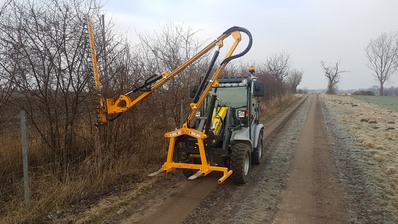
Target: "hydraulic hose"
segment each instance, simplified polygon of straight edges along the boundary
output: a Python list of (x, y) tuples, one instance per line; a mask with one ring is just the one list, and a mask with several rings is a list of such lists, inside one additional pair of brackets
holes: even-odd
[(232, 60), (243, 56), (250, 50), (252, 46), (253, 40), (251, 33), (246, 29), (242, 27), (234, 26), (225, 31), (225, 32), (222, 34), (229, 35), (233, 32), (238, 31), (245, 33), (248, 36), (249, 40), (248, 44), (244, 51), (235, 55), (229, 57), (223, 60), (221, 64), (222, 65), (226, 64)]
[(133, 92), (141, 91), (148, 92), (151, 90), (151, 85), (161, 79), (163, 77), (160, 75), (154, 75), (145, 80), (144, 84), (141, 86), (134, 89)]
[(193, 103), (197, 103), (198, 99), (199, 101), (200, 96), (202, 93), (205, 86), (208, 81), (209, 77), (215, 63), (217, 58), (218, 58), (219, 54), (219, 50), (217, 50), (214, 54), (212, 58), (207, 72), (204, 78), (200, 84), (200, 86), (197, 91), (194, 98)]

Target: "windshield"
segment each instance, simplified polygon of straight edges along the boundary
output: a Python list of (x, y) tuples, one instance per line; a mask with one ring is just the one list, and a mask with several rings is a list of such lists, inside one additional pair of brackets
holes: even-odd
[[(245, 107), (247, 103), (247, 92), (246, 87), (242, 86), (244, 87), (230, 87), (226, 88), (220, 87), (217, 90), (217, 96), (218, 102), (220, 106), (227, 106), (236, 108)], [(214, 88), (212, 91), (213, 95), (214, 93)]]

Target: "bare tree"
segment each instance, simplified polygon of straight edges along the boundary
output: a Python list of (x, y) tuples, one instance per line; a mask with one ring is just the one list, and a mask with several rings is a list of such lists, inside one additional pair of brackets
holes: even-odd
[(26, 110), (32, 124), (51, 153), (54, 163), (53, 170), (63, 182), (68, 175), (69, 170), (76, 148), (78, 126), (85, 117), (87, 100), (87, 84), (92, 75), (87, 64), (89, 55), (86, 21), (86, 5), (79, 0), (70, 1), (66, 0), (36, 1), (14, 1), (8, 6), (12, 8), (6, 11), (7, 20), (0, 24), (1, 41), (0, 48), (0, 56), (3, 60), (0, 64), (1, 71), (5, 71), (15, 87), (18, 94), (13, 95), (13, 103)]
[[(161, 32), (156, 33), (154, 36), (144, 35), (140, 35), (141, 46), (142, 52), (144, 52), (143, 58), (147, 67), (147, 71), (143, 78), (146, 78), (155, 74), (159, 75), (163, 72), (171, 72), (198, 52), (201, 45), (194, 37), (196, 33), (190, 27), (186, 28), (182, 25), (167, 24), (161, 28)], [(188, 102), (188, 89), (191, 84), (199, 80), (200, 76), (205, 74), (206, 68), (205, 63), (202, 61), (207, 57), (203, 57), (191, 65), (179, 75), (168, 82), (163, 89), (168, 91), (161, 91), (164, 99), (161, 103), (165, 107), (163, 111), (166, 115), (171, 113), (176, 127), (180, 126), (181, 122), (181, 102)]]
[(16, 88), (15, 83), (15, 77), (16, 73), (15, 70), (17, 65), (14, 60), (17, 60), (19, 55), (18, 50), (11, 54), (10, 54), (3, 50), (7, 48), (8, 43), (2, 42), (2, 37), (0, 37), (0, 124), (6, 120), (5, 118), (9, 115), (6, 111), (14, 111), (10, 107), (10, 99), (13, 93)]
[[(0, 124), (4, 121), (3, 116), (3, 111), (7, 111), (7, 108), (4, 107), (10, 97), (15, 88), (15, 86), (13, 82), (15, 77), (15, 69), (16, 65), (12, 59), (18, 58), (19, 53), (17, 48), (15, 51), (9, 52), (8, 51), (12, 46), (14, 44), (4, 40), (7, 34), (4, 33), (0, 33)], [(7, 19), (4, 13), (8, 6), (11, 2), (11, 0), (7, 0), (0, 5), (0, 23), (4, 23)]]
[(368, 61), (368, 66), (373, 72), (373, 76), (379, 81), (380, 87), (379, 91), (381, 96), (385, 95), (384, 94), (384, 86), (385, 82), (389, 80), (391, 76), (398, 68), (398, 39), (391, 34), (381, 33), (377, 39), (371, 40), (365, 50)]
[(287, 78), (288, 85), (290, 86), (292, 92), (295, 93), (297, 92), (297, 86), (301, 83), (303, 75), (303, 71), (299, 71), (299, 70), (294, 69), (292, 70), (291, 70), (288, 77)]
[(266, 71), (269, 75), (277, 80), (283, 82), (284, 78), (288, 76), (291, 62), (290, 58), (290, 54), (286, 52), (279, 52), (267, 57), (266, 61), (265, 66)]
[(12, 0), (5, 0), (0, 6), (0, 17), (6, 9), (9, 4), (10, 4)]
[(339, 68), (339, 63), (341, 62), (337, 61), (334, 65), (326, 65), (326, 62), (322, 61), (321, 60), (321, 65), (324, 70), (324, 74), (325, 76), (328, 80), (327, 93), (330, 94), (336, 94), (337, 86), (340, 80), (340, 74), (348, 71), (340, 71)]

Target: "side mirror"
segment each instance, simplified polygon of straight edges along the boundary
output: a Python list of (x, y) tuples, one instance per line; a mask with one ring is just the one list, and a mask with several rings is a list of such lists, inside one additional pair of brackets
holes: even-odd
[(190, 98), (193, 98), (191, 99), (195, 98), (196, 93), (198, 90), (198, 85), (193, 85), (191, 86), (190, 86), (189, 90), (190, 94)]
[(253, 86), (253, 96), (256, 97), (263, 97), (264, 95), (264, 88), (265, 90), (264, 84), (259, 82), (255, 82)]

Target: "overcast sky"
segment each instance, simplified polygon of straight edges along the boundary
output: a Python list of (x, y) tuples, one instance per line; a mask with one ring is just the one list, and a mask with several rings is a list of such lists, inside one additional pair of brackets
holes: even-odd
[[(168, 23), (172, 23), (189, 27), (198, 32), (198, 36), (201, 40), (210, 42), (231, 26), (240, 26), (248, 29), (252, 33), (254, 41), (252, 49), (244, 58), (245, 62), (257, 64), (263, 63), (266, 57), (277, 52), (286, 51), (291, 55), (292, 67), (304, 71), (303, 79), (299, 88), (307, 88), (311, 89), (326, 88), (327, 81), (320, 66), (321, 59), (329, 64), (334, 63), (340, 60), (340, 69), (350, 71), (343, 74), (338, 89), (350, 89), (367, 88), (378, 84), (367, 67), (367, 61), (364, 50), (371, 39), (375, 39), (383, 32), (398, 32), (398, 0), (392, 0), (116, 0), (105, 0), (104, 7), (107, 18), (111, 17), (113, 21), (123, 32), (127, 33), (132, 42), (137, 41), (136, 33), (152, 33)], [(398, 73), (396, 73), (387, 86), (398, 86)]]

